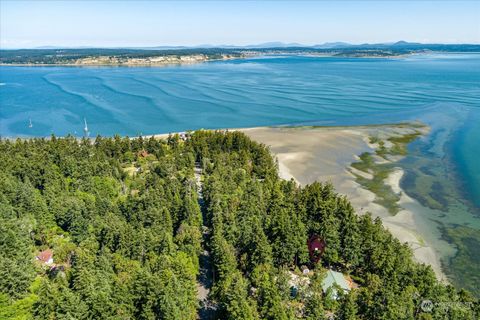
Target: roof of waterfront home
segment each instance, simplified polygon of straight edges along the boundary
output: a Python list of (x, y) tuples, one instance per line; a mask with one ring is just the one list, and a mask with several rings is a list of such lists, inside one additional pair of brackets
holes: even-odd
[(327, 273), (327, 274), (324, 280), (323, 281), (322, 286), (324, 293), (329, 288), (336, 284), (341, 288), (346, 291), (350, 291), (350, 287), (345, 277), (342, 273), (334, 271), (328, 268)]

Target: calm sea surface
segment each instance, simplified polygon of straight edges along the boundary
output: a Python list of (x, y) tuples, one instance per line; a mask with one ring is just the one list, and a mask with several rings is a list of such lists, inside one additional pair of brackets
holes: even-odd
[[(278, 56), (167, 67), (0, 67), (0, 135), (4, 137), (62, 135), (71, 134), (83, 136), (84, 117), (87, 121), (91, 136), (120, 134), (133, 136), (208, 128), (227, 128), (290, 124), (343, 125), (388, 123), (418, 119), (430, 125), (432, 130), (429, 136), (411, 144), (411, 154), (403, 162), (406, 175), (402, 182), (405, 191), (424, 205), (444, 213), (430, 218), (449, 231), (461, 226), (473, 230), (474, 240), (464, 241), (445, 231), (445, 238), (458, 246), (462, 243), (473, 250), (466, 255), (477, 255), (470, 263), (480, 273), (479, 256), (480, 234), (480, 54), (452, 54), (448, 55), (420, 55), (402, 59), (363, 59)], [(455, 282), (455, 264), (460, 262), (458, 255), (444, 260)], [(470, 280), (480, 289), (480, 278)]]

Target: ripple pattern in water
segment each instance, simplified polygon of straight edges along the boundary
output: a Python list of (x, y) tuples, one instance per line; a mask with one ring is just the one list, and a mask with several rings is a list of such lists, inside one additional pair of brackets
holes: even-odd
[[(311, 122), (338, 124), (393, 121), (404, 118), (406, 114), (418, 113), (438, 102), (449, 102), (471, 107), (478, 107), (480, 75), (474, 69), (480, 65), (479, 55), (468, 55), (463, 59), (444, 57), (395, 59), (354, 59), (298, 57), (276, 57), (208, 63), (176, 67), (1, 67), (0, 82), (5, 83), (0, 89), (2, 110), (0, 135), (5, 136), (44, 136), (54, 133), (58, 135), (81, 132), (83, 117), (87, 118), (93, 134), (113, 135), (117, 133), (131, 135), (161, 133), (202, 128), (242, 127)], [(33, 128), (27, 127), (29, 117), (35, 123)]]

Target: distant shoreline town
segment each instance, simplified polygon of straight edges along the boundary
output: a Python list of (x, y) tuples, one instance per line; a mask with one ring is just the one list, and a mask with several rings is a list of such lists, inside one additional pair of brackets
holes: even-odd
[(14, 65), (43, 66), (47, 65), (98, 66), (148, 66), (199, 63), (209, 61), (237, 59), (266, 55), (296, 55), (334, 57), (371, 58), (396, 58), (403, 57), (413, 54), (421, 54), (437, 52), (446, 53), (480, 52), (480, 45), (474, 44), (428, 44), (410, 43), (401, 41), (393, 44), (375, 44), (353, 45), (337, 43), (314, 46), (303, 46), (296, 44), (271, 43), (257, 46), (204, 48), (168, 47), (144, 48), (49, 48), (0, 50), (0, 65)]

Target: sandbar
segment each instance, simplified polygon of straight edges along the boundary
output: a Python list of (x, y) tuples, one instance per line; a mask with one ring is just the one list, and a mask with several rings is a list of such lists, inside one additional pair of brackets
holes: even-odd
[[(385, 227), (397, 238), (402, 242), (406, 242), (412, 249), (416, 261), (430, 265), (435, 272), (439, 280), (448, 281), (441, 267), (439, 247), (449, 245), (439, 240), (425, 215), (419, 211), (424, 209), (418, 202), (407, 195), (400, 187), (400, 181), (404, 172), (400, 167), (395, 167), (383, 182), (391, 188), (398, 196), (399, 211), (393, 214), (383, 206), (375, 202), (376, 194), (357, 183), (357, 176), (361, 176), (367, 179), (372, 179), (372, 173), (357, 170), (350, 165), (358, 160), (361, 154), (367, 152), (374, 153), (379, 146), (369, 138), (373, 135), (383, 137), (395, 136), (409, 134), (419, 128), (403, 124), (399, 125), (392, 125), (339, 127), (266, 127), (243, 129), (240, 130), (253, 139), (268, 146), (278, 160), (280, 178), (289, 180), (293, 179), (302, 186), (316, 181), (331, 182), (338, 193), (346, 195), (356, 210), (358, 214), (371, 213), (373, 217), (380, 217)], [(402, 157), (396, 156), (387, 159), (376, 157), (377, 162), (395, 162)]]

